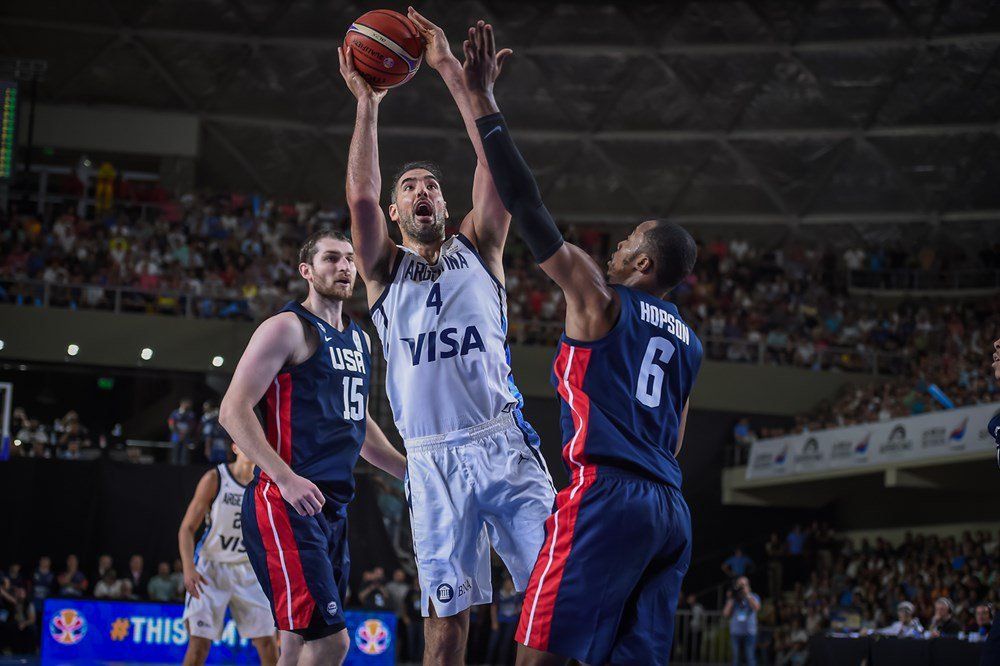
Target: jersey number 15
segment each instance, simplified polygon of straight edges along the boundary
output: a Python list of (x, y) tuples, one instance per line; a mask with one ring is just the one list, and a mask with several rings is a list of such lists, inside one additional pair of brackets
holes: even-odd
[(654, 408), (660, 406), (663, 383), (665, 375), (665, 367), (674, 355), (676, 348), (671, 342), (661, 337), (652, 337), (647, 346), (639, 374), (636, 389), (636, 397), (639, 402), (647, 407)]

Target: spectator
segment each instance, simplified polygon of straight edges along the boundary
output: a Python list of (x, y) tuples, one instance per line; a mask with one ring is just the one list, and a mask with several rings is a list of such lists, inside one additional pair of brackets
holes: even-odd
[(690, 613), (690, 618), (685, 636), (685, 643), (682, 648), (683, 652), (683, 661), (696, 662), (701, 660), (701, 650), (706, 614), (704, 606), (698, 601), (695, 594), (687, 594), (682, 608)]
[(79, 569), (79, 562), (76, 554), (71, 554), (67, 556), (66, 565), (66, 569), (58, 575), (57, 580), (60, 587), (60, 595), (66, 597), (82, 597), (86, 592), (88, 588), (88, 581), (86, 577)]
[(129, 560), (129, 568), (126, 580), (128, 584), (127, 595), (133, 599), (139, 599), (144, 598), (147, 586), (147, 581), (144, 569), (144, 560), (141, 554), (133, 554)]
[(219, 422), (219, 408), (210, 401), (204, 401), (200, 429), (205, 458), (213, 465), (229, 462), (230, 442), (228, 434)]
[(52, 593), (56, 584), (56, 579), (55, 575), (51, 569), (51, 559), (47, 556), (41, 556), (36, 569), (32, 575), (32, 600), (36, 610), (41, 611), (44, 609), (44, 602)]
[(18, 586), (12, 588), (14, 600), (11, 609), (11, 616), (9, 620), (9, 637), (7, 642), (14, 654), (34, 654), (37, 650), (37, 640), (36, 625), (37, 619), (35, 607), (28, 595), (27, 591), (24, 587)]
[(897, 621), (890, 625), (878, 630), (879, 634), (904, 638), (918, 638), (922, 637), (924, 631), (919, 620), (914, 617), (915, 608), (913, 604), (908, 601), (902, 601), (897, 606)]
[(150, 579), (147, 585), (147, 595), (150, 601), (167, 602), (176, 598), (176, 583), (171, 577), (170, 565), (164, 561), (158, 564), (157, 574)]
[(733, 436), (735, 446), (736, 456), (735, 465), (741, 465), (746, 464), (749, 456), (750, 447), (756, 439), (756, 435), (751, 429), (749, 419), (745, 418), (739, 419), (734, 427)]
[(760, 597), (751, 591), (749, 578), (742, 576), (737, 579), (733, 588), (727, 591), (727, 600), (722, 613), (730, 622), (730, 632), (733, 656), (733, 666), (740, 666), (743, 662), (748, 666), (756, 666), (755, 648), (757, 629), (757, 612), (761, 609)]
[(113, 557), (109, 554), (105, 553), (100, 555), (98, 559), (97, 569), (91, 577), (92, 580), (98, 581), (102, 579), (107, 571), (113, 568)]
[(783, 581), (783, 565), (785, 550), (785, 544), (781, 541), (777, 532), (772, 532), (768, 541), (765, 545), (765, 552), (767, 560), (768, 590), (768, 596), (772, 599), (777, 599), (781, 593)]
[(511, 658), (511, 650), (514, 643), (514, 635), (519, 618), (522, 598), (522, 594), (516, 591), (510, 575), (504, 575), (501, 587), (491, 606), (491, 628), (487, 650), (487, 662), (491, 664), (507, 664)]
[(116, 570), (112, 568), (106, 570), (101, 578), (94, 587), (94, 597), (100, 599), (107, 599), (118, 600), (125, 599), (127, 595), (128, 585), (127, 581), (118, 578)]
[(361, 605), (367, 609), (374, 610), (384, 610), (389, 608), (389, 598), (385, 587), (384, 574), (382, 567), (377, 567), (364, 573), (362, 578), (364, 586), (358, 596), (358, 600)]
[(193, 411), (193, 401), (188, 398), (183, 398), (180, 402), (178, 407), (168, 416), (168, 424), (172, 446), (171, 453), (171, 464), (187, 464), (193, 442), (197, 421), (197, 417)]
[(967, 629), (970, 641), (979, 642), (986, 641), (990, 631), (993, 620), (991, 608), (988, 604), (980, 604), (975, 607), (974, 621)]
[(722, 567), (723, 572), (730, 578), (739, 578), (753, 572), (753, 563), (752, 559), (745, 555), (740, 547), (737, 547), (732, 555), (723, 562)]
[(934, 615), (927, 629), (931, 637), (950, 636), (957, 635), (962, 629), (961, 624), (953, 617), (954, 603), (947, 597), (940, 597), (934, 603)]

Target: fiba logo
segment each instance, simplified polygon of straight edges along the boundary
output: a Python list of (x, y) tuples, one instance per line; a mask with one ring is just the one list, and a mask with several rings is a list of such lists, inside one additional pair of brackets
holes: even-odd
[(383, 66), (387, 69), (391, 69), (394, 65), (395, 64), (394, 60), (390, 57), (385, 57), (383, 60)]
[(440, 584), (436, 591), (437, 597), (440, 602), (445, 603), (451, 601), (454, 595), (454, 589), (448, 584)]
[(334, 601), (330, 601), (326, 607), (328, 614), (334, 615), (337, 613), (338, 607), (337, 603)]
[(389, 647), (391, 640), (390, 632), (384, 623), (377, 619), (372, 618), (364, 621), (358, 628), (355, 633), (355, 642), (358, 648), (363, 654), (370, 655), (378, 655), (384, 653)]
[(86, 635), (88, 626), (85, 617), (74, 609), (61, 609), (50, 619), (49, 628), (53, 640), (63, 645), (74, 645), (80, 642)]

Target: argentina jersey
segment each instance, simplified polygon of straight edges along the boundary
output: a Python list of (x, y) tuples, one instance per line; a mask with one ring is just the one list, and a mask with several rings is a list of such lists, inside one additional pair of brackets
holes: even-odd
[(443, 243), (437, 263), (432, 265), (410, 249), (400, 246), (388, 285), (370, 310), (380, 339), (387, 365), (386, 388), (396, 426), (404, 440), (451, 432), (489, 421), (512, 410), (520, 422), (521, 397), (511, 379), (509, 352), (506, 345), (506, 295), (502, 284), (491, 274), (468, 239), (459, 233)]
[[(328, 499), (339, 505), (345, 505), (352, 499), (354, 490), (353, 470), (365, 437), (371, 361), (370, 354), (363, 331), (353, 319), (341, 332), (296, 302), (290, 302), (281, 311), (294, 313), (318, 332), (319, 344), (314, 354), (301, 364), (282, 368), (265, 394), (265, 416), (268, 442), (295, 473), (315, 483)], [(267, 481), (266, 475), (260, 472), (261, 482)]]
[(675, 457), (681, 417), (702, 361), (702, 344), (694, 333), (682, 320), (674, 304), (621, 285), (613, 285), (622, 305), (619, 320), (606, 336), (594, 342), (581, 342), (563, 335), (560, 341), (551, 379), (561, 399), (561, 425), (564, 438), (563, 458), (573, 483), (584, 478), (589, 467), (606, 466), (621, 468), (680, 489), (681, 473)]

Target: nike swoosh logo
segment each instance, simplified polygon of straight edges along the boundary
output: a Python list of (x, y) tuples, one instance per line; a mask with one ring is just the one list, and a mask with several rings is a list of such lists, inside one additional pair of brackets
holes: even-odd
[(331, 340), (332, 340), (332, 336), (324, 336), (325, 341), (327, 342)]
[(502, 126), (496, 126), (487, 133), (483, 138), (484, 140), (488, 138), (494, 133), (500, 131), (502, 131)]

